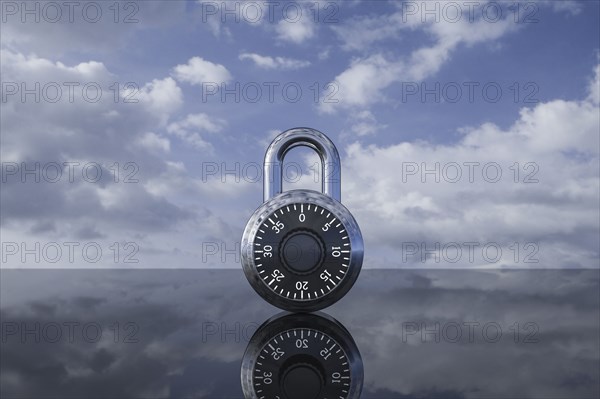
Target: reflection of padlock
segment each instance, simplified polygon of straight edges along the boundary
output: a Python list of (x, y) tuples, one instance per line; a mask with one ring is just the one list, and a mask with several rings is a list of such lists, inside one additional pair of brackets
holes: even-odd
[(359, 398), (362, 390), (364, 374), (362, 360), (358, 349), (351, 335), (338, 321), (323, 313), (316, 314), (302, 313), (289, 314), (285, 312), (265, 322), (256, 332), (250, 340), (242, 361), (241, 374), (241, 381), (245, 399), (270, 398), (303, 399), (316, 398), (335, 398), (354, 399)]
[[(341, 166), (338, 152), (331, 140), (317, 130), (306, 128), (295, 128), (283, 132), (273, 140), (266, 152), (264, 166), (264, 202), (254, 213), (248, 222), (242, 237), (241, 248), (243, 270), (252, 287), (268, 302), (283, 309), (293, 311), (313, 311), (329, 306), (345, 295), (355, 282), (361, 269), (363, 257), (363, 240), (359, 227), (350, 212), (340, 203), (341, 185)], [(282, 192), (282, 172), (283, 160), (287, 152), (295, 146), (307, 146), (315, 150), (321, 158), (323, 193), (310, 190), (293, 190)]]

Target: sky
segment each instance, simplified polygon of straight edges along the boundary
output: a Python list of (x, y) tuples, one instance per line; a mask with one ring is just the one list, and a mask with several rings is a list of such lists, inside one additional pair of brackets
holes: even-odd
[[(365, 240), (364, 268), (598, 268), (600, 255), (600, 4), (595, 1), (475, 2), (351, 1), (254, 2), (172, 1), (73, 2), (1, 2), (1, 87), (0, 154), (2, 165), (0, 224), (3, 268), (239, 268), (239, 243), (247, 220), (262, 201), (262, 161), (269, 142), (280, 132), (302, 125), (318, 129), (334, 140), (342, 159), (342, 202), (356, 218)], [(310, 149), (293, 149), (287, 159), (284, 187), (319, 189), (319, 162)]]

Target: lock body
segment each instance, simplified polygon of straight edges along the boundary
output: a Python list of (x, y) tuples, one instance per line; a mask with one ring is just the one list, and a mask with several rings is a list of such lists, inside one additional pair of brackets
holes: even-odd
[(265, 201), (254, 213), (248, 222), (242, 237), (241, 248), (241, 259), (244, 272), (252, 287), (268, 302), (282, 309), (292, 311), (314, 311), (330, 306), (346, 294), (358, 277), (362, 264), (364, 250), (361, 232), (353, 216), (339, 201), (340, 186), (339, 175), (339, 155), (330, 140), (320, 132), (309, 129), (293, 129), (278, 136), (268, 149), (265, 159), (265, 170), (275, 164), (274, 171), (280, 171), (285, 153), (293, 146), (306, 145), (316, 150), (322, 158), (323, 171), (330, 167), (330, 174), (323, 174), (323, 193), (311, 190), (293, 190), (281, 192), (281, 175), (265, 176)]
[(242, 240), (242, 263), (245, 274), (254, 289), (271, 304), (283, 309), (293, 311), (312, 311), (324, 308), (332, 304), (345, 295), (355, 282), (361, 269), (363, 253), (362, 237), (356, 222), (350, 213), (342, 204), (323, 194), (312, 190), (292, 190), (280, 194), (263, 204), (252, 216), (246, 227)]

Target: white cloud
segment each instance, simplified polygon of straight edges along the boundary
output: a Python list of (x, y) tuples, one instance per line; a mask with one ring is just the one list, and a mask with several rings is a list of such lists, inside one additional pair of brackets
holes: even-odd
[[(219, 38), (222, 36), (229, 38), (233, 37), (230, 30), (221, 20), (221, 13), (217, 12), (219, 4), (211, 0), (197, 0), (197, 3), (200, 5), (203, 25), (207, 26), (210, 31), (215, 37)], [(236, 15), (236, 20), (239, 19), (239, 11)]]
[[(506, 130), (490, 123), (464, 131), (464, 137), (457, 143), (441, 145), (427, 142), (407, 142), (389, 146), (364, 146), (356, 143), (349, 146), (344, 161), (344, 197), (348, 207), (357, 218), (364, 235), (372, 264), (395, 267), (400, 266), (425, 267), (418, 258), (402, 264), (402, 242), (427, 242), (428, 248), (433, 248), (434, 243), (495, 242), (503, 247), (503, 259), (497, 263), (487, 263), (480, 257), (472, 263), (463, 263), (459, 266), (569, 267), (597, 267), (600, 210), (598, 200), (600, 159), (599, 155), (600, 137), (599, 105), (592, 97), (581, 101), (551, 101), (523, 109), (514, 124)], [(513, 260), (514, 254), (508, 246), (517, 241), (522, 248), (528, 241), (538, 244), (537, 264), (523, 263), (523, 252), (517, 263)], [(502, 177), (497, 183), (486, 181), (484, 177), (494, 177), (496, 171), (484, 175), (483, 167), (493, 162), (500, 166)], [(444, 167), (453, 163), (459, 164), (462, 176), (458, 182), (453, 182), (455, 167), (444, 177)], [(434, 170), (438, 162), (439, 183), (433, 174), (423, 175), (424, 168)], [(473, 182), (469, 181), (468, 162), (476, 162)], [(434, 267), (457, 266), (447, 262), (435, 264), (432, 259), (426, 265)], [(539, 182), (523, 183), (527, 175)], [(520, 172), (515, 183), (515, 162)], [(418, 168), (414, 175), (406, 173), (414, 167)]]
[(207, 132), (214, 133), (220, 131), (224, 125), (224, 121), (220, 120), (212, 119), (209, 115), (202, 113), (196, 114), (189, 114), (184, 120), (170, 124), (167, 130), (192, 129), (196, 129)]
[(194, 57), (189, 60), (187, 64), (181, 64), (176, 66), (173, 71), (173, 75), (178, 81), (185, 82), (195, 85), (200, 85), (206, 82), (221, 84), (227, 82), (233, 78), (225, 66), (207, 61), (200, 57)]
[(312, 38), (316, 35), (316, 26), (309, 16), (306, 15), (293, 22), (290, 20), (283, 19), (278, 22), (275, 28), (279, 39), (283, 41), (291, 42), (296, 44), (300, 44)]
[[(552, 7), (554, 11), (562, 12), (566, 12), (572, 15), (576, 15), (581, 12), (583, 7), (581, 2), (576, 0), (568, 1), (541, 0), (539, 0), (534, 4), (537, 6), (543, 5)], [(531, 12), (537, 10), (529, 6), (528, 11)]]
[(330, 55), (330, 48), (328, 47), (319, 52), (318, 55), (318, 59), (322, 61), (324, 61), (328, 59)]
[(244, 23), (252, 27), (262, 26), (265, 19), (269, 19), (273, 17), (272, 12), (269, 16), (270, 5), (265, 2), (237, 2), (227, 6), (226, 3), (217, 2), (210, 0), (197, 0), (201, 10), (200, 12), (201, 16), (202, 24), (207, 26), (211, 33), (218, 38), (224, 37), (230, 39), (234, 36), (227, 25), (229, 23)]
[(600, 103), (600, 64), (595, 69), (594, 77), (591, 81), (589, 87), (589, 91), (588, 100), (592, 102), (597, 105)]
[(169, 124), (167, 128), (168, 133), (175, 135), (191, 145), (197, 149), (208, 150), (212, 149), (212, 145), (202, 137), (202, 133), (215, 133), (221, 131), (225, 124), (223, 120), (212, 118), (209, 115), (202, 113), (190, 114), (183, 120)]
[(503, 19), (493, 24), (481, 18), (470, 23), (467, 17), (453, 23), (442, 19), (438, 22), (429, 21), (421, 22), (421, 16), (417, 14), (404, 17), (400, 11), (391, 15), (382, 17), (368, 17), (352, 20), (347, 24), (333, 28), (344, 41), (343, 48), (348, 49), (368, 49), (374, 42), (397, 37), (401, 29), (419, 29), (425, 31), (435, 40), (434, 44), (416, 49), (407, 57), (392, 58), (381, 53), (353, 59), (349, 67), (333, 79), (339, 86), (338, 103), (321, 102), (320, 109), (325, 112), (333, 112), (339, 108), (365, 107), (385, 99), (383, 90), (396, 82), (409, 81), (420, 81), (436, 73), (450, 58), (453, 51), (461, 44), (470, 46), (479, 43), (494, 41), (506, 34), (515, 30), (517, 26), (511, 19)]
[(365, 136), (374, 134), (378, 130), (387, 126), (378, 124), (376, 119), (372, 112), (367, 110), (364, 110), (355, 114), (351, 116), (352, 123), (351, 130), (355, 135), (359, 136)]
[(408, 28), (406, 24), (402, 22), (400, 13), (395, 13), (385, 16), (376, 16), (356, 17), (348, 19), (345, 23), (333, 25), (331, 28), (342, 43), (342, 49), (347, 50), (364, 50), (374, 43), (384, 40), (391, 39), (398, 39), (401, 30)]
[(259, 148), (264, 149), (266, 149), (271, 143), (276, 136), (283, 132), (282, 130), (276, 129), (269, 129), (266, 133), (266, 135), (261, 136), (261, 138), (257, 141)]
[[(115, 100), (114, 82), (119, 80), (101, 63), (90, 61), (69, 65), (32, 55), (28, 56), (2, 49), (2, 82), (22, 82), (32, 89), (37, 81), (42, 87), (49, 82), (74, 82), (79, 84), (71, 102), (65, 85), (60, 100), (52, 102), (43, 97), (37, 102), (32, 93), (23, 102), (19, 93), (8, 96), (2, 104), (0, 155), (4, 162), (13, 162), (31, 169), (37, 164), (75, 162), (73, 180), (69, 181), (69, 170), (64, 168), (60, 182), (37, 184), (31, 177), (24, 184), (18, 176), (2, 183), (0, 233), (5, 241), (26, 242), (29, 247), (35, 242), (78, 242), (89, 239), (91, 225), (103, 250), (116, 241), (135, 241), (146, 255), (137, 257), (141, 263), (126, 265), (133, 267), (162, 267), (167, 260), (149, 255), (163, 253), (172, 258), (172, 248), (183, 248), (191, 254), (198, 250), (198, 240), (214, 239), (222, 233), (230, 238), (233, 234), (227, 222), (210, 211), (224, 202), (221, 197), (208, 204), (208, 185), (190, 175), (183, 169), (180, 174), (181, 186), (177, 189), (169, 178), (172, 166), (161, 157), (171, 156), (169, 139), (161, 136), (163, 128), (171, 126), (183, 131), (193, 139), (195, 133), (215, 132), (221, 128), (220, 121), (193, 115), (172, 125), (168, 123), (183, 101), (181, 91), (172, 77), (154, 79), (137, 90), (123, 88), (120, 98)], [(121, 266), (108, 257), (93, 265), (79, 258), (72, 262), (64, 257), (48, 267), (102, 267)], [(100, 85), (103, 94), (97, 102), (82, 98), (81, 86), (90, 82)], [(101, 166), (102, 178), (96, 182), (83, 181), (82, 167), (92, 164)], [(5, 267), (40, 267), (36, 262), (23, 263), (15, 257)], [(164, 190), (150, 190), (156, 176), (167, 176), (163, 182)], [(214, 182), (213, 193), (230, 187), (219, 180)], [(138, 101), (134, 103), (123, 102), (124, 97)], [(182, 230), (196, 234), (173, 234)]]
[[(40, 57), (53, 58), (75, 53), (92, 55), (96, 57), (113, 55), (132, 46), (132, 41), (136, 40), (140, 31), (145, 32), (140, 35), (146, 35), (147, 31), (179, 24), (182, 18), (186, 18), (186, 2), (169, 1), (165, 2), (150, 2), (138, 2), (134, 7), (123, 8), (116, 14), (114, 3), (99, 2), (90, 8), (89, 16), (84, 10), (85, 3), (74, 3), (69, 5), (63, 2), (57, 2), (47, 6), (47, 2), (31, 4), (29, 10), (37, 10), (26, 15), (23, 23), (21, 4), (15, 5), (17, 12), (11, 13), (9, 5), (5, 12), (3, 1), (2, 16), (2, 32), (0, 39), (1, 47), (27, 54), (33, 53)], [(92, 23), (89, 19), (95, 19), (94, 9), (99, 11), (98, 21)], [(115, 18), (119, 18), (119, 23), (115, 23)], [(58, 20), (54, 20), (56, 14)]]
[(364, 59), (356, 59), (351, 63), (350, 67), (336, 77), (332, 84), (338, 89), (335, 95), (335, 99), (339, 102), (321, 101), (320, 109), (326, 112), (331, 112), (340, 107), (345, 108), (359, 106), (367, 106), (374, 102), (383, 100), (383, 96), (380, 91), (397, 80), (403, 70), (403, 63), (388, 61), (383, 55), (377, 54)]
[(172, 113), (182, 105), (183, 101), (183, 97), (181, 89), (178, 86), (174, 79), (168, 77), (163, 79), (155, 79), (151, 82), (144, 85), (139, 92), (138, 96), (141, 102), (146, 104), (152, 111), (161, 116), (161, 124), (164, 124)]
[(136, 140), (136, 144), (151, 151), (166, 152), (170, 152), (170, 143), (169, 139), (152, 132), (147, 132), (142, 135)]
[(243, 53), (239, 55), (239, 60), (245, 60), (247, 59), (252, 61), (259, 67), (266, 69), (272, 69), (293, 70), (303, 68), (309, 66), (312, 64), (308, 61), (282, 57), (278, 57), (264, 56), (254, 53)]
[[(70, 66), (44, 58), (1, 49), (0, 54), (2, 61), (2, 71), (3, 85), (15, 85), (18, 90), (15, 94), (3, 93), (1, 122), (2, 128), (2, 144), (0, 152), (4, 160), (18, 160), (39, 158), (45, 152), (59, 151), (59, 146), (66, 157), (76, 146), (81, 151), (89, 151), (97, 154), (106, 148), (105, 143), (92, 143), (101, 126), (109, 124), (116, 126), (128, 118), (134, 119), (146, 110), (145, 106), (134, 106), (134, 111), (126, 115), (118, 111), (123, 109), (114, 103), (110, 86), (116, 79), (102, 63), (94, 61), (83, 62)], [(29, 89), (32, 94), (22, 97), (22, 88)], [(46, 93), (42, 87), (55, 87)], [(154, 114), (148, 121), (157, 123)], [(125, 130), (124, 135), (128, 135), (132, 130)], [(88, 86), (89, 90), (84, 91), (83, 88)]]
[(26, 79), (32, 75), (42, 75), (49, 72), (55, 78), (62, 78), (66, 77), (75, 78), (79, 81), (84, 79), (99, 83), (108, 81), (112, 76), (103, 63), (95, 61), (82, 62), (73, 66), (67, 66), (61, 62), (54, 62), (48, 59), (39, 57), (35, 55), (24, 55), (23, 53), (11, 51), (7, 49), (0, 49), (0, 54), (3, 62), (2, 65), (6, 80), (10, 79), (14, 81)]

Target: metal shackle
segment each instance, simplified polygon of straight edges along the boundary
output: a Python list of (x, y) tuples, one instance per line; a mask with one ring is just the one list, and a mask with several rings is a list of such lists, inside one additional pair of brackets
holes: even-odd
[(282, 179), (283, 160), (287, 152), (293, 148), (299, 146), (305, 146), (311, 148), (317, 152), (321, 160), (321, 170), (322, 192), (341, 203), (341, 164), (339, 154), (333, 142), (325, 135), (317, 130), (309, 128), (293, 128), (282, 133), (273, 140), (266, 152), (264, 162), (264, 168), (265, 174), (263, 190), (263, 199), (265, 202), (270, 199), (281, 193), (283, 188)]

